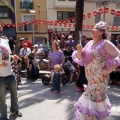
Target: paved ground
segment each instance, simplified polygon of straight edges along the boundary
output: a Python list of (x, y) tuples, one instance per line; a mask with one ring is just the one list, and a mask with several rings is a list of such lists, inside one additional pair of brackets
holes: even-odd
[[(22, 118), (16, 118), (10, 115), (10, 110), (9, 112), (10, 104), (10, 96), (8, 92), (6, 98), (7, 98), (8, 112), (8, 113), (10, 120), (74, 120), (74, 113), (75, 109), (74, 108), (74, 104), (78, 99), (81, 96), (82, 92), (76, 90), (74, 84), (69, 85), (61, 87), (62, 91), (61, 95), (56, 95), (53, 93), (49, 92), (50, 90), (50, 85), (48, 86), (44, 86), (41, 82), (41, 80), (39, 80), (35, 82), (26, 82), (25, 78), (24, 80), (23, 78), (23, 85), (19, 86), (18, 92), (20, 111), (22, 112), (23, 116)], [(108, 94), (110, 99), (113, 106), (111, 112), (111, 117), (110, 115), (111, 120), (120, 120), (120, 86), (111, 86), (109, 87), (108, 88)]]

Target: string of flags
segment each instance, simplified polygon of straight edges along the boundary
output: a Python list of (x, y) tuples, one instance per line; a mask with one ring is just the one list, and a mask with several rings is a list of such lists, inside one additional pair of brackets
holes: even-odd
[[(51, 20), (47, 21), (49, 20), (40, 20), (32, 19), (32, 20), (20, 23), (7, 24), (3, 23), (1, 24), (3, 28), (4, 27), (8, 27), (8, 28), (12, 27), (16, 28), (16, 25), (19, 29), (21, 26), (26, 26), (30, 24), (35, 24), (39, 25), (42, 24), (52, 26), (62, 26), (70, 28), (75, 28), (75, 16), (74, 18), (70, 18), (63, 20), (53, 20), (55, 21)], [(107, 13), (110, 11), (111, 15), (117, 14), (116, 15), (116, 16), (120, 16), (120, 10), (117, 11), (113, 9), (110, 10), (107, 6), (105, 9), (101, 8), (97, 11), (98, 10), (95, 10), (91, 13), (84, 14), (83, 16), (83, 20), (88, 19), (86, 18), (90, 18), (93, 16), (91, 15), (97, 16), (99, 14), (103, 14), (104, 12)], [(82, 25), (82, 28), (85, 29), (85, 28), (88, 29), (93, 29), (94, 26), (92, 25)], [(111, 26), (111, 29), (114, 30), (118, 30), (118, 26)]]

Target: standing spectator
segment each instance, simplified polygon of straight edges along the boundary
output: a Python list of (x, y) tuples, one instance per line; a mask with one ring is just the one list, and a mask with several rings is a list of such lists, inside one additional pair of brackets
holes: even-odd
[(24, 43), (27, 43), (27, 47), (31, 49), (32, 49), (32, 44), (30, 40), (27, 39), (29, 38), (25, 38), (22, 42), (22, 44), (21, 42), (23, 48)]
[(68, 36), (68, 42), (67, 40), (66, 44), (70, 44), (71, 48), (75, 49), (76, 45), (75, 40), (73, 40), (73, 36), (71, 35)]
[(38, 77), (39, 72), (39, 68), (38, 61), (37, 61), (35, 57), (34, 59), (34, 54), (30, 54), (29, 56), (28, 54), (28, 64), (27, 71), (28, 75), (27, 79), (34, 80), (36, 80)]
[[(6, 94), (6, 84), (8, 84), (10, 90), (11, 100), (11, 105), (10, 112), (14, 115), (18, 117), (22, 117), (22, 114), (19, 112), (18, 103), (17, 91), (16, 82), (14, 75), (12, 73), (12, 69), (10, 59), (11, 55), (10, 57), (11, 52), (8, 42), (9, 41), (2, 38), (0, 38), (0, 107), (1, 117), (0, 119), (3, 120), (10, 120), (7, 117), (7, 107), (5, 98)], [(0, 34), (2, 34), (2, 28), (0, 25)], [(13, 58), (15, 57), (13, 56), (12, 56)]]
[(44, 37), (43, 40), (42, 45), (42, 49), (45, 54), (45, 56), (48, 56), (48, 54), (49, 42), (48, 42), (46, 37)]
[(60, 40), (60, 48), (62, 51), (66, 48), (66, 44), (65, 37), (64, 35), (61, 35)]
[(55, 36), (51, 36), (51, 41), (49, 42), (50, 48), (52, 46), (52, 42), (56, 41), (55, 38)]
[(115, 40), (115, 39), (114, 35), (111, 35), (111, 40), (110, 40), (117, 48), (118, 46), (118, 40)]
[(27, 43), (25, 43), (23, 44), (23, 48), (21, 48), (19, 55), (21, 59), (22, 57), (22, 69), (26, 69), (27, 67), (27, 57), (31, 52), (30, 48), (27, 47)]
[(87, 38), (84, 34), (82, 37), (82, 39), (81, 43), (83, 47), (87, 44), (86, 43)]
[(50, 50), (48, 55), (49, 61), (49, 68), (52, 69), (54, 68), (54, 65), (58, 64), (62, 66), (62, 65), (64, 62), (64, 55), (62, 51), (60, 49), (59, 51), (58, 44), (55, 40), (53, 43), (52, 41), (52, 47), (51, 52)]
[(120, 35), (117, 36), (118, 46), (117, 46), (119, 50), (120, 48)]
[(70, 44), (68, 44), (67, 43), (66, 48), (63, 52), (65, 56), (65, 58), (66, 56), (71, 63), (73, 62), (71, 61), (73, 61), (71, 56), (73, 52), (73, 50), (70, 46)]
[(60, 83), (61, 79), (60, 81), (61, 75), (61, 74), (65, 73), (64, 72), (63, 68), (61, 71), (61, 66), (58, 64), (54, 66), (54, 71), (52, 73), (51, 77), (51, 81), (53, 85), (53, 89), (52, 87), (51, 92), (55, 91), (54, 92), (55, 94), (59, 94), (60, 92)]
[(15, 42), (14, 49), (14, 54), (19, 55), (21, 47), (20, 45), (20, 41), (16, 41), (18, 42)]

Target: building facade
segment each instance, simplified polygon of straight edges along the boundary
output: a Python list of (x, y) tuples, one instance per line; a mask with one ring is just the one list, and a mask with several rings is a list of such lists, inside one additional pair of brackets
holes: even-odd
[(15, 7), (16, 23), (16, 27), (17, 39), (19, 40), (21, 38), (26, 38), (26, 37), (33, 42), (34, 45), (37, 41), (38, 42), (42, 41), (43, 37), (47, 37), (48, 35), (47, 29), (47, 25), (46, 24), (42, 24), (41, 20), (44, 21), (42, 20), (47, 20), (47, 0), (15, 0)]
[[(16, 31), (15, 27), (12, 27), (12, 24), (15, 23), (15, 13), (10, 10), (6, 5), (1, 2), (0, 3), (0, 23), (3, 27), (4, 28), (3, 31), (3, 36), (12, 37), (14, 39), (16, 39)], [(11, 4), (12, 4), (13, 8), (15, 4), (14, 5), (14, 0), (8, 0), (7, 2)]]
[[(116, 0), (115, 2), (110, 0), (106, 0), (107, 2), (108, 3), (104, 3), (103, 0), (99, 1), (101, 0), (85, 0), (84, 7), (84, 11), (85, 19), (83, 21), (83, 34), (87, 36), (87, 37), (91, 37), (91, 30), (95, 24), (96, 23), (100, 21), (104, 21), (107, 22), (107, 25), (110, 31), (109, 33), (111, 34), (118, 35), (120, 30), (119, 28), (120, 24), (120, 16), (117, 16), (116, 14), (120, 9), (120, 2)], [(48, 26), (48, 29), (56, 33), (65, 33), (74, 32), (74, 24), (76, 24), (72, 21), (72, 17), (73, 19), (75, 15), (75, 10), (76, 0), (48, 0), (47, 16), (48, 20), (53, 21), (57, 20), (61, 20), (63, 21), (70, 18), (70, 22), (69, 24), (68, 22), (66, 27), (63, 23), (61, 26), (60, 24)], [(104, 14), (105, 7), (106, 8), (108, 8), (108, 12)], [(94, 15), (94, 11), (96, 11), (97, 15), (97, 16)], [(111, 14), (111, 11), (114, 10), (114, 14)], [(102, 12), (104, 13), (99, 13)], [(70, 26), (68, 25), (71, 24)], [(111, 27), (112, 26), (114, 27)]]

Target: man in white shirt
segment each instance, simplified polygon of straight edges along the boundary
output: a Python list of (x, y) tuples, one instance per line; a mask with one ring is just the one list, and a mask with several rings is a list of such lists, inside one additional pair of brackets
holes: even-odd
[[(11, 107), (10, 109), (11, 113), (19, 117), (22, 117), (22, 114), (19, 112), (18, 107), (17, 89), (16, 82), (14, 75), (12, 75), (12, 69), (10, 59), (10, 57), (13, 57), (14, 60), (14, 56), (10, 56), (11, 53), (10, 48), (8, 42), (8, 40), (6, 39), (0, 38), (0, 108), (1, 116), (0, 120), (10, 120), (7, 117), (7, 108), (5, 99), (6, 93), (6, 84), (8, 84), (10, 90), (11, 98)], [(0, 25), (0, 35), (2, 32), (2, 28)]]
[(31, 52), (30, 48), (27, 47), (27, 43), (24, 43), (23, 46), (23, 48), (21, 48), (19, 56), (20, 56), (21, 59), (22, 57), (22, 69), (26, 69), (27, 67), (27, 57)]

